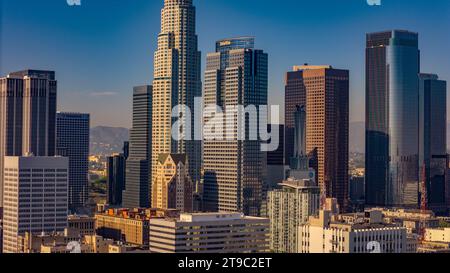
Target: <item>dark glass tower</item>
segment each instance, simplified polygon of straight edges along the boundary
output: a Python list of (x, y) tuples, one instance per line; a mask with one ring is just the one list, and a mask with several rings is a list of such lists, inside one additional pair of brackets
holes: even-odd
[(125, 189), (123, 193), (123, 206), (127, 208), (146, 208), (150, 207), (151, 201), (151, 154), (152, 140), (151, 136), (152, 128), (152, 86), (142, 86), (134, 88), (133, 99), (133, 127), (130, 134), (130, 145), (129, 156), (126, 162), (126, 178)]
[(57, 154), (69, 158), (69, 207), (72, 209), (76, 209), (84, 206), (88, 198), (89, 185), (88, 184), (89, 159), (90, 127), (90, 114), (72, 113), (57, 113)]
[(420, 52), (418, 48), (418, 34), (406, 31), (395, 30), (384, 32), (367, 34), (366, 63), (366, 204), (374, 206), (385, 206), (418, 207), (419, 201), (419, 144), (419, 82), (418, 78), (420, 63)]
[[(428, 209), (432, 209), (436, 214), (444, 214), (446, 211), (446, 189), (447, 151), (446, 138), (447, 140), (447, 86), (445, 81), (439, 80), (438, 76), (433, 74), (420, 74), (419, 94), (420, 102), (419, 108), (420, 110), (420, 146), (420, 153), (421, 183), (425, 183), (426, 188), (426, 199), (421, 201), (426, 201), (426, 205)], [(424, 189), (422, 184), (421, 190)]]

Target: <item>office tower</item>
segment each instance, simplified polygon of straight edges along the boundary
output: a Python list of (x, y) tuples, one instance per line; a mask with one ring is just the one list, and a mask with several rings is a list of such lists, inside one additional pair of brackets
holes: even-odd
[(125, 141), (123, 145), (123, 157), (124, 155), (125, 159), (128, 159), (129, 155), (129, 148), (130, 144), (129, 141)]
[(158, 171), (155, 178), (153, 179), (152, 192), (152, 208), (165, 209), (175, 209), (184, 212), (192, 212), (193, 208), (193, 184), (189, 176), (188, 167), (187, 156), (183, 154), (161, 154), (158, 161)]
[(151, 171), (152, 139), (151, 135), (152, 129), (152, 101), (153, 97), (152, 86), (141, 86), (134, 88), (133, 99), (133, 126), (130, 135), (130, 145), (129, 156), (126, 162), (126, 178), (125, 189), (122, 196), (123, 206), (127, 208), (148, 208), (151, 204)]
[[(268, 55), (261, 50), (254, 49), (254, 38), (244, 37), (218, 41), (216, 45), (216, 52), (208, 54), (205, 75), (204, 102), (205, 107), (212, 105), (222, 107), (224, 119), (214, 119), (206, 116), (204, 120), (205, 127), (222, 126), (226, 124), (223, 134), (215, 138), (216, 132), (209, 132), (205, 130), (204, 139), (203, 167), (205, 172), (204, 179), (204, 200), (207, 211), (243, 212), (245, 215), (260, 216), (263, 196), (263, 187), (267, 162), (265, 154), (261, 148), (262, 141), (251, 139), (249, 131), (258, 132), (259, 126), (258, 117), (243, 119), (243, 113), (235, 110), (240, 106), (259, 110), (260, 105), (267, 105), (268, 87)], [(245, 127), (245, 138), (239, 136), (244, 136)]]
[[(349, 70), (343, 70), (335, 69), (330, 66), (313, 66), (305, 65), (296, 67), (297, 71), (302, 73), (304, 87), (306, 94), (306, 151), (311, 159), (310, 166), (317, 170), (316, 175), (323, 197), (330, 197), (337, 198), (340, 206), (345, 210), (348, 200), (348, 167), (349, 133)], [(301, 129), (297, 135), (297, 143), (304, 145), (304, 132)], [(293, 163), (307, 162), (304, 151), (300, 151), (299, 157), (304, 159), (300, 160), (294, 158)], [(297, 121), (301, 123), (301, 118), (305, 119), (300, 108), (294, 115), (294, 121), (297, 114)]]
[(285, 129), (284, 125), (272, 124), (268, 124), (268, 132), (272, 132), (272, 130), (278, 130), (279, 140), (279, 147), (275, 151), (271, 151), (267, 152), (267, 190), (270, 190), (274, 188), (286, 178), (286, 174), (287, 168), (284, 162), (284, 133)]
[(2, 206), (3, 164), (3, 156), (20, 156), (26, 154), (32, 154), (36, 156), (55, 156), (56, 118), (57, 82), (55, 79), (55, 72), (49, 71), (25, 70), (11, 73), (6, 77), (0, 79), (0, 191), (0, 207)]
[[(196, 10), (193, 4), (193, 0), (165, 0), (161, 15), (161, 32), (158, 37), (158, 47), (154, 57), (153, 106), (153, 126), (152, 137), (154, 141), (152, 147), (152, 174), (156, 175), (159, 154), (186, 154), (188, 158), (190, 176), (196, 184), (200, 180), (202, 146), (201, 148), (200, 128), (195, 128), (194, 101), (197, 96), (200, 101), (202, 96), (201, 77), (201, 54), (198, 50), (196, 30)], [(172, 132), (172, 125), (175, 121), (172, 117), (172, 109), (179, 105), (187, 106), (179, 109), (180, 123), (180, 132)], [(178, 139), (172, 139), (172, 133), (176, 135)], [(191, 111), (191, 116), (186, 109), (186, 107)], [(194, 135), (197, 130), (197, 137)]]
[(67, 113), (57, 112), (57, 138), (56, 142), (58, 155), (70, 158), (69, 159), (69, 208), (73, 210), (84, 206), (88, 199), (89, 189), (88, 181), (89, 163), (90, 126), (90, 114), (74, 113)]
[(367, 34), (366, 66), (366, 204), (373, 206), (385, 206), (418, 207), (419, 201), (418, 186), (420, 170), (419, 166), (419, 82), (418, 78), (420, 62), (420, 52), (418, 48), (418, 34), (406, 31), (395, 30), (384, 32)]
[(27, 232), (38, 234), (44, 232), (48, 233), (61, 232), (67, 227), (68, 209), (68, 184), (69, 162), (68, 158), (60, 157), (39, 157), (28, 156), (24, 157), (5, 157), (4, 168), (5, 178), (4, 197), (4, 232), (3, 253), (16, 253), (18, 248), (17, 237)]
[(294, 147), (295, 115), (298, 106), (306, 106), (306, 90), (304, 84), (303, 75), (303, 71), (298, 68), (300, 67), (295, 66), (292, 71), (286, 73), (285, 80), (285, 163), (290, 165), (290, 161), (294, 154)]
[(301, 180), (290, 178), (279, 185), (282, 188), (268, 192), (268, 217), (270, 220), (270, 250), (277, 253), (298, 253), (297, 249), (298, 227), (308, 221), (309, 217), (316, 214), (320, 207), (320, 189), (315, 182), (314, 176), (312, 179), (305, 179)]
[(444, 214), (447, 212), (446, 199), (447, 143), (447, 88), (446, 81), (439, 80), (438, 75), (428, 74), (419, 74), (419, 137), (419, 154), (421, 175), (420, 180), (424, 184), (419, 187), (427, 192), (421, 192), (421, 198), (428, 209), (432, 209), (435, 213)]
[(111, 206), (122, 206), (122, 193), (125, 189), (126, 173), (126, 157), (122, 154), (118, 154), (107, 158), (107, 203)]
[[(242, 253), (261, 253), (268, 252), (269, 226), (269, 219), (263, 218), (249, 217), (239, 213), (195, 213), (193, 214), (182, 214), (176, 218), (157, 219), (159, 218), (150, 219), (150, 252), (153, 253), (219, 253), (223, 254)], [(167, 234), (177, 234), (177, 236), (168, 237)]]
[(337, 215), (327, 210), (321, 210), (318, 216), (311, 216), (308, 223), (299, 227), (298, 253), (372, 253), (376, 250), (373, 244), (380, 246), (379, 253), (407, 253), (407, 229), (394, 224), (384, 223), (381, 211), (369, 211), (360, 215), (357, 214)]

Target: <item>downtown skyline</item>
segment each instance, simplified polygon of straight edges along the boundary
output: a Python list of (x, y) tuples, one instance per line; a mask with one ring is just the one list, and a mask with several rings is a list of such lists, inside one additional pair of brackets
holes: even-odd
[[(85, 0), (80, 7), (70, 7), (63, 1), (42, 1), (38, 4), (23, 5), (22, 1), (2, 1), (2, 27), (0, 33), (2, 40), (0, 67), (1, 74), (25, 68), (57, 70), (59, 82), (59, 110), (89, 112), (92, 117), (92, 126), (103, 125), (131, 128), (131, 110), (132, 86), (151, 83), (153, 78), (153, 53), (156, 48), (156, 39), (154, 33), (159, 33), (159, 14), (162, 4), (158, 1), (138, 1), (125, 5), (120, 1), (111, 0), (109, 6), (99, 5), (99, 1)], [(269, 55), (269, 103), (282, 105), (280, 116), (283, 123), (283, 112), (284, 74), (294, 66), (305, 63), (326, 64), (349, 69), (352, 76), (350, 83), (350, 122), (363, 121), (365, 112), (364, 47), (366, 33), (391, 29), (406, 29), (419, 33), (422, 62), (421, 71), (438, 73), (443, 80), (448, 80), (450, 73), (450, 64), (442, 56), (450, 45), (450, 38), (445, 33), (450, 11), (450, 2), (442, 1), (432, 6), (421, 0), (409, 5), (406, 1), (385, 2), (379, 7), (368, 6), (363, 0), (352, 0), (345, 4), (329, 0), (306, 3), (302, 1), (286, 1), (284, 9), (267, 0), (258, 5), (252, 0), (246, 0), (238, 7), (236, 1), (203, 1), (197, 4), (197, 31), (201, 56), (203, 78), (207, 52), (213, 52), (212, 43), (223, 38), (247, 35), (256, 36), (256, 47), (264, 49)], [(20, 44), (21, 37), (36, 36), (24, 26), (34, 24), (40, 31), (40, 38), (43, 42), (35, 46), (41, 54), (29, 54)], [(30, 16), (36, 9), (57, 12), (53, 19)], [(101, 9), (109, 11), (109, 15), (92, 16)], [(223, 9), (235, 18), (229, 22), (224, 21), (226, 14)], [(332, 12), (337, 9), (341, 12), (340, 17)], [(18, 55), (17, 51), (23, 52), (19, 58), (10, 58)], [(291, 10), (299, 10), (298, 15)], [(65, 19), (56, 24), (57, 19)], [(272, 12), (267, 14), (269, 7)]]

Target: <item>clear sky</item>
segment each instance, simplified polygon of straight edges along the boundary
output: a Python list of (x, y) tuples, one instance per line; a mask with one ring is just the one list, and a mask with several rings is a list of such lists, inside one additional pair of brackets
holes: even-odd
[[(164, 0), (81, 0), (82, 5), (77, 7), (67, 5), (66, 0), (1, 0), (0, 35), (0, 75), (5, 76), (9, 72), (26, 68), (56, 70), (59, 84), (59, 110), (92, 113), (92, 126), (101, 125), (131, 127), (131, 95), (133, 86), (151, 83), (153, 76), (153, 56), (160, 27), (160, 11)], [(236, 36), (249, 35), (256, 36), (256, 46), (269, 54), (269, 90), (271, 103), (283, 105), (284, 75), (292, 66), (305, 63), (316, 64), (330, 64), (337, 68), (349, 69), (351, 74), (351, 121), (364, 121), (364, 105), (365, 33), (390, 29), (404, 29), (419, 32), (422, 63), (422, 71), (437, 73), (443, 79), (450, 80), (450, 0), (381, 0), (382, 6), (370, 6), (362, 0), (194, 0), (197, 10), (197, 30), (204, 68), (206, 53), (214, 51), (215, 40)]]

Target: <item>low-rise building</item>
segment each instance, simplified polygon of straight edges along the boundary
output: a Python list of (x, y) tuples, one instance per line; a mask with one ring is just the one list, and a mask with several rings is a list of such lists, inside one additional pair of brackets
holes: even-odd
[(406, 229), (397, 225), (385, 224), (380, 211), (372, 211), (365, 213), (363, 217), (357, 214), (352, 215), (333, 215), (331, 211), (321, 210), (318, 217), (310, 217), (309, 223), (299, 227), (298, 249), (300, 253), (400, 253), (406, 253), (408, 250)]
[(149, 222), (151, 218), (178, 216), (179, 212), (175, 210), (143, 209), (109, 209), (104, 213), (99, 213), (95, 214), (97, 235), (110, 239), (132, 245), (142, 247), (147, 247), (149, 243)]
[(181, 214), (179, 218), (150, 219), (150, 253), (256, 253), (267, 252), (269, 249), (269, 219), (265, 218), (249, 217), (239, 213), (197, 213), (193, 214)]
[(93, 235), (96, 233), (95, 226), (95, 218), (93, 217), (88, 216), (84, 215), (70, 215), (68, 218), (68, 228), (73, 230), (77, 230), (80, 234), (82, 236), (89, 235)]

